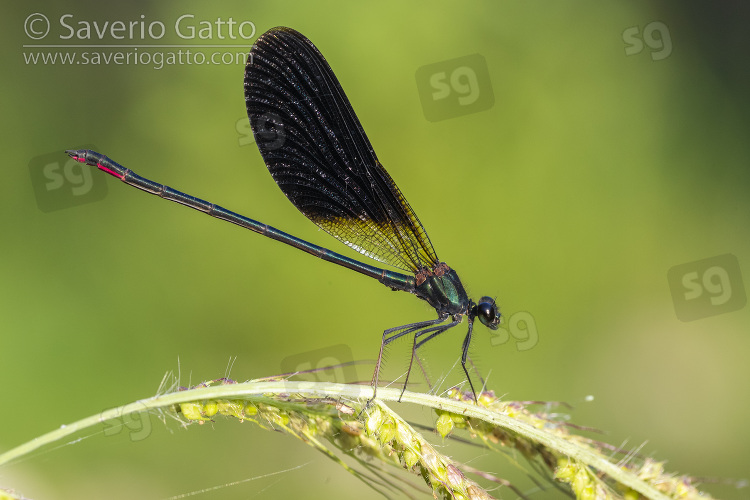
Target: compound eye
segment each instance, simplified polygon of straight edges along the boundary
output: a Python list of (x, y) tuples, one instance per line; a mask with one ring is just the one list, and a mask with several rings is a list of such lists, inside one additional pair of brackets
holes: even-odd
[(477, 311), (477, 315), (481, 323), (493, 330), (497, 329), (499, 324), (501, 315), (493, 298), (486, 296), (481, 298), (476, 310)]

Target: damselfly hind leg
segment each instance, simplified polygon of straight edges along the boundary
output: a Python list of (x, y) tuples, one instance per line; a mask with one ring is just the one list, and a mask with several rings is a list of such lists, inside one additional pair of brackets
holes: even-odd
[[(372, 402), (376, 397), (380, 370), (385, 346), (397, 339), (420, 330), (434, 326), (445, 321), (448, 316), (447, 314), (443, 314), (435, 319), (414, 323), (392, 328), (385, 330), (383, 334), (379, 353), (371, 383), (373, 390), (373, 395), (368, 401), (365, 407), (369, 407)], [(411, 369), (411, 363), (409, 369)], [(407, 378), (408, 381), (408, 373)]]
[[(452, 322), (446, 325), (441, 325), (430, 327), (416, 333), (414, 339), (409, 367), (401, 394), (402, 397), (407, 386), (410, 373), (414, 360), (417, 355), (416, 350), (425, 343), (451, 328), (459, 324), (461, 321), (461, 317), (456, 317)], [(418, 338), (429, 333), (429, 336), (421, 341), (417, 342)]]

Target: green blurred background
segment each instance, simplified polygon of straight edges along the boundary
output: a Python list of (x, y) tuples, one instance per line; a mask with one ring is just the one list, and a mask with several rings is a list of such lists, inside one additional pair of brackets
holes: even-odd
[[(375, 358), (383, 328), (433, 317), (428, 305), (303, 253), (134, 190), (107, 176), (101, 198), (65, 208), (42, 189), (34, 166), (65, 161), (63, 149), (89, 144), (139, 173), (349, 255), (354, 255), (303, 218), (275, 186), (248, 134), (242, 89), (243, 65), (99, 65), (25, 64), (32, 43), (87, 43), (60, 39), (59, 16), (73, 14), (69, 21), (163, 21), (169, 33), (163, 38), (132, 43), (245, 44), (245, 53), (254, 40), (180, 40), (171, 28), (179, 16), (254, 22), (258, 34), (283, 24), (303, 32), (320, 48), (341, 81), (380, 158), (420, 216), (442, 260), (458, 270), (471, 296), (496, 295), (506, 319), (524, 311), (539, 340), (530, 350), (512, 338), (502, 345), (479, 325), (471, 353), (493, 390), (509, 399), (568, 401), (573, 422), (608, 430), (604, 440), (630, 449), (648, 441), (642, 452), (668, 461), (667, 470), (704, 477), (748, 478), (749, 307), (684, 322), (677, 317), (667, 272), (674, 267), (727, 254), (735, 255), (747, 281), (750, 272), (750, 170), (747, 7), (735, 1), (702, 7), (652, 2), (600, 3), (493, 2), (452, 4), (252, 2), (131, 2), (114, 8), (91, 2), (29, 2), (2, 6), (2, 136), (3, 153), (0, 282), (0, 375), (5, 409), (0, 415), (0, 451), (80, 418), (154, 394), (164, 373), (181, 367), (182, 385), (224, 376), (228, 359), (237, 357), (230, 376), (239, 381), (279, 373), (285, 359), (343, 344), (357, 360)], [(205, 493), (204, 497), (220, 498), (381, 498), (340, 468), (298, 441), (229, 420), (184, 429), (152, 419), (147, 439), (133, 441), (125, 431), (109, 438), (100, 433), (0, 470), (0, 483), (33, 498), (164, 498), (306, 465), (298, 470)], [(418, 67), (479, 53), (486, 61), (495, 103), (486, 110), (433, 122), (426, 120), (415, 78)], [(432, 378), (447, 376), (444, 386), (464, 380), (455, 367), (464, 328), (438, 338), (425, 352)], [(471, 464), (513, 480), (535, 497), (558, 497), (557, 491), (538, 493), (511, 464), (481, 451), (448, 450), (461, 459), (482, 455)], [(24, 32), (24, 22), (32, 13), (43, 13), (54, 25), (46, 40), (33, 41)], [(408, 342), (392, 347), (385, 376), (397, 378), (408, 362)], [(748, 498), (748, 489), (708, 486), (718, 498)], [(409, 416), (429, 423), (431, 413), (418, 409)], [(372, 366), (362, 366), (357, 377), (369, 381)], [(109, 37), (93, 44), (127, 44)], [(41, 211), (45, 198), (55, 210)]]

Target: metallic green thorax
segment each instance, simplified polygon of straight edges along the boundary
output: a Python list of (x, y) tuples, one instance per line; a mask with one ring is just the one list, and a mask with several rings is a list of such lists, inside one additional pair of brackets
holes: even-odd
[(444, 264), (441, 263), (444, 268), (444, 272), (438, 276), (438, 272), (424, 277), (424, 281), (415, 287), (415, 294), (420, 298), (426, 301), (440, 313), (447, 313), (451, 315), (467, 314), (471, 303), (463, 286), (455, 270), (449, 268)]

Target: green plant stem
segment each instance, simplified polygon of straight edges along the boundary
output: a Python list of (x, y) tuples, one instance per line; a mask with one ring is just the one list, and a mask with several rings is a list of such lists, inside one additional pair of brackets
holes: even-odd
[[(53, 443), (82, 430), (93, 427), (105, 421), (144, 411), (155, 410), (193, 401), (224, 399), (244, 399), (251, 401), (266, 394), (297, 394), (308, 397), (348, 398), (363, 401), (372, 397), (372, 388), (363, 386), (316, 382), (278, 381), (249, 382), (214, 386), (181, 391), (160, 395), (106, 411), (61, 427), (10, 450), (0, 455), (0, 465), (4, 465), (46, 445)], [(380, 401), (412, 403), (479, 419), (514, 432), (561, 454), (586, 464), (608, 475), (616, 481), (633, 489), (645, 497), (657, 500), (668, 500), (668, 497), (623, 468), (617, 466), (588, 448), (504, 415), (493, 412), (484, 407), (421, 393), (405, 392), (401, 396), (401, 390), (393, 388), (379, 388), (377, 395)]]

